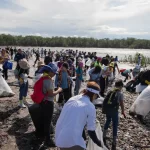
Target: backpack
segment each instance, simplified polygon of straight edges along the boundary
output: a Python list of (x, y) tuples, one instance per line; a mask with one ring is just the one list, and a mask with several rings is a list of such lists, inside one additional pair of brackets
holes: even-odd
[(111, 91), (110, 91), (105, 98), (103, 104), (102, 108), (102, 112), (105, 114), (111, 111), (117, 111), (119, 109), (119, 105), (117, 95), (118, 89), (116, 89)]
[(38, 104), (42, 102), (44, 98), (47, 94), (44, 94), (43, 91), (43, 81), (46, 79), (51, 79), (48, 77), (42, 77), (35, 83), (34, 87), (34, 91), (32, 95), (31, 94), (31, 99), (36, 103)]

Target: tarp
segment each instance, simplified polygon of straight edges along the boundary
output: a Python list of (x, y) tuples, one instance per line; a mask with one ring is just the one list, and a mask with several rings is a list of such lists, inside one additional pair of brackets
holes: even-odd
[(14, 95), (16, 94), (14, 93), (13, 92), (7, 83), (2, 76), (1, 72), (0, 75), (0, 97), (10, 97)]
[(134, 113), (138, 115), (141, 115), (145, 117), (150, 111), (150, 86), (149, 86), (145, 89), (144, 89), (142, 93), (138, 96), (136, 100), (133, 104), (130, 109), (130, 112)]
[(97, 125), (96, 129), (96, 133), (99, 140), (101, 141), (102, 147), (97, 146), (89, 137), (89, 139), (87, 147), (87, 150), (108, 150), (105, 146), (103, 140), (103, 134), (99, 121), (97, 121), (96, 127)]

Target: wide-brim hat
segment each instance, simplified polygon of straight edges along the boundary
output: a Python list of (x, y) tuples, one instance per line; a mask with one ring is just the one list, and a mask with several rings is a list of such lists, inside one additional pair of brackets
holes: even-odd
[(25, 59), (21, 59), (19, 62), (20, 69), (21, 68), (25, 70), (30, 68), (30, 66), (27, 60)]
[(57, 74), (58, 67), (54, 64), (53, 63), (49, 63), (49, 64), (42, 67), (39, 71), (39, 73), (43, 73), (44, 71), (53, 72), (55, 74)]
[(37, 66), (40, 67), (44, 66), (45, 65), (42, 61), (38, 61), (38, 62)]

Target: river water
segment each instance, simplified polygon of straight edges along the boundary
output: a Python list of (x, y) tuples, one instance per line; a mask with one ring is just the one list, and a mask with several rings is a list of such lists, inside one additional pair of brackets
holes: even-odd
[(150, 50), (148, 49), (123, 49), (117, 48), (119, 49), (111, 48), (75, 48), (67, 47), (69, 48), (64, 47), (16, 47), (18, 48), (22, 48), (24, 50), (28, 50), (30, 48), (30, 50), (34, 48), (35, 49), (37, 50), (39, 48), (40, 51), (42, 49), (40, 48), (46, 49), (48, 51), (49, 49), (53, 51), (60, 51), (68, 49), (76, 50), (80, 51), (93, 52), (97, 52), (97, 55), (103, 57), (104, 55), (105, 57), (107, 53), (108, 54), (115, 57), (116, 56), (117, 56), (121, 59), (124, 59), (126, 55), (127, 56), (132, 55), (133, 57), (136, 53), (140, 53), (144, 55), (145, 56), (150, 57)]

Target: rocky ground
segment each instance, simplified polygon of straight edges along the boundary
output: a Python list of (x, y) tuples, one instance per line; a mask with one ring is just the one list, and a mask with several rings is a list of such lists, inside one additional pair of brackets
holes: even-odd
[[(41, 149), (50, 150), (55, 150), (58, 148), (45, 148), (41, 147), (42, 142), (36, 139), (36, 138), (33, 131), (34, 131), (34, 127), (30, 116), (27, 108), (25, 109), (20, 109), (18, 106), (18, 94), (19, 88), (16, 86), (11, 86), (11, 87), (14, 93), (15, 91), (15, 97), (0, 98), (0, 149), (3, 150), (37, 150)], [(149, 114), (145, 120), (145, 124), (144, 125), (140, 123), (137, 119), (131, 117), (128, 112), (130, 107), (137, 96), (136, 94), (131, 94), (125, 91), (125, 89), (124, 88), (125, 104), (125, 110), (127, 118), (125, 120), (121, 114), (120, 117), (120, 123), (118, 133), (118, 142), (117, 149), (120, 150), (150, 150), (150, 116)], [(105, 116), (101, 113), (101, 109), (97, 109), (97, 117), (100, 122), (102, 127), (103, 127), (105, 120)], [(112, 129), (110, 128), (108, 136), (109, 138), (108, 142), (110, 147), (112, 137)], [(13, 82), (15, 78), (11, 77), (10, 78), (8, 82), (8, 83)], [(29, 95), (31, 94), (32, 90), (30, 87), (29, 91)], [(29, 97), (30, 96), (28, 96), (28, 101), (29, 103), (31, 101)]]

